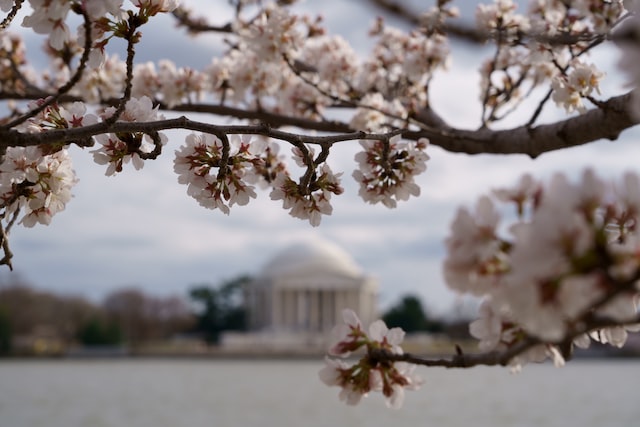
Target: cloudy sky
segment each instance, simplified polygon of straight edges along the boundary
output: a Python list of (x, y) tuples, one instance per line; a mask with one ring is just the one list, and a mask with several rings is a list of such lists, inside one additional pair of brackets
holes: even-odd
[[(493, 188), (512, 185), (524, 171), (543, 178), (562, 170), (576, 177), (585, 166), (593, 167), (603, 175), (614, 177), (624, 170), (637, 168), (640, 148), (636, 142), (640, 132), (631, 129), (616, 143), (604, 142), (546, 154), (533, 161), (524, 156), (464, 155), (447, 153), (436, 147), (431, 147), (427, 172), (417, 179), (423, 195), (392, 210), (366, 204), (357, 197), (357, 187), (351, 177), (358, 143), (342, 143), (334, 151), (330, 163), (334, 171), (344, 171), (345, 194), (334, 199), (334, 215), (324, 218), (319, 228), (291, 217), (263, 191), (247, 206), (234, 207), (229, 216), (202, 208), (186, 194), (186, 187), (179, 185), (172, 169), (173, 151), (181, 145), (184, 133), (169, 133), (170, 143), (161, 159), (146, 164), (142, 171), (127, 170), (115, 177), (104, 177), (104, 167), (94, 164), (88, 151), (72, 149), (76, 173), (80, 180), (74, 191), (75, 197), (50, 225), (27, 229), (17, 226), (11, 234), (15, 273), (2, 272), (0, 278), (6, 282), (16, 275), (40, 288), (68, 293), (79, 293), (96, 300), (117, 287), (134, 286), (160, 294), (183, 294), (194, 284), (207, 283), (213, 284), (240, 274), (257, 274), (262, 266), (280, 250), (300, 239), (328, 239), (345, 248), (365, 271), (379, 279), (382, 305), (387, 306), (403, 294), (411, 292), (420, 295), (428, 307), (438, 312), (447, 311), (458, 298), (446, 289), (441, 276), (441, 264), (444, 254), (443, 242), (456, 209), (461, 205), (472, 206), (479, 195)], [(478, 126), (479, 113), (477, 67), (490, 50), (458, 43), (453, 45), (453, 63), (449, 72), (437, 74), (432, 87), (433, 105), (444, 118), (454, 125), (471, 128)], [(169, 19), (159, 19), (156, 26), (151, 25), (145, 30), (138, 61), (157, 60), (165, 56), (180, 64), (203, 68), (218, 51), (220, 45), (213, 36), (193, 39), (168, 29), (173, 25)], [(331, 31), (340, 33), (365, 54), (368, 43), (366, 33), (377, 12), (364, 1), (307, 1), (301, 8), (324, 15)], [(608, 49), (592, 56), (609, 75), (602, 88), (605, 95), (621, 93), (622, 81), (615, 68), (616, 52)], [(41, 40), (30, 36), (30, 52), (37, 65)], [(217, 7), (210, 7), (207, 15), (222, 23), (223, 17)], [(547, 108), (544, 120), (562, 116), (558, 110)], [(528, 116), (530, 112), (513, 118), (511, 125)]]

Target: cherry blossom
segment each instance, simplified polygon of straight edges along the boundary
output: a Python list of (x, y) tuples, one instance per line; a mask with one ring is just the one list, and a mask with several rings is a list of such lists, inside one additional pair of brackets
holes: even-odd
[(383, 320), (376, 320), (369, 326), (369, 335), (372, 340), (380, 342), (384, 346), (389, 346), (391, 353), (402, 354), (402, 349), (399, 345), (404, 340), (405, 332), (399, 327), (389, 329)]
[[(95, 162), (101, 165), (108, 165), (105, 175), (110, 176), (123, 170), (123, 165), (131, 162), (136, 170), (142, 169), (144, 165), (144, 158), (150, 156), (154, 150), (159, 150), (167, 141), (167, 137), (159, 132), (157, 141), (148, 135), (140, 133), (132, 133), (112, 134), (98, 134), (95, 139), (102, 147), (92, 151)], [(148, 97), (144, 96), (140, 98), (132, 98), (125, 104), (125, 108), (117, 120), (131, 122), (143, 122), (156, 120), (164, 118), (158, 111), (158, 107), (153, 107), (152, 101)], [(108, 119), (117, 111), (113, 106), (106, 109), (103, 115), (103, 119)]]
[(123, 0), (89, 0), (85, 2), (85, 6), (86, 10), (90, 17), (94, 19), (98, 19), (108, 14), (115, 16), (119, 16), (122, 12)]
[(32, 227), (37, 223), (48, 225), (55, 214), (65, 209), (67, 203), (71, 198), (71, 189), (77, 181), (67, 149), (61, 149), (45, 156), (39, 147), (9, 147), (5, 155), (5, 160), (0, 166), (0, 203), (6, 212), (18, 214), (20, 210), (25, 210), (20, 222), (27, 227)]
[(553, 93), (553, 100), (560, 106), (564, 107), (567, 112), (571, 112), (575, 110), (582, 112), (586, 111), (582, 98), (590, 96), (593, 91), (599, 92), (599, 83), (604, 74), (598, 71), (593, 64), (588, 65), (575, 60), (572, 63), (572, 69), (568, 76), (559, 76), (555, 77), (552, 83)]
[(91, 103), (98, 103), (103, 99), (117, 98), (121, 96), (126, 78), (126, 64), (121, 60), (117, 54), (111, 55), (105, 54), (104, 59), (100, 58), (100, 63), (98, 67), (83, 74), (80, 81), (71, 91), (72, 94), (82, 97)]
[(479, 28), (488, 30), (505, 29), (514, 32), (519, 31), (527, 31), (529, 24), (527, 18), (522, 15), (515, 13), (517, 5), (510, 0), (494, 0), (493, 4), (479, 4), (476, 10), (476, 21)]
[(248, 48), (256, 54), (259, 60), (270, 61), (282, 58), (282, 55), (294, 55), (297, 48), (302, 41), (302, 36), (296, 27), (297, 16), (289, 14), (286, 9), (276, 7), (274, 4), (269, 4), (264, 11), (250, 26), (244, 28), (240, 28), (239, 32)]
[(60, 50), (64, 47), (64, 44), (70, 40), (71, 34), (66, 22), (67, 15), (71, 8), (71, 2), (64, 0), (54, 0), (50, 1), (42, 0), (29, 0), (33, 9), (33, 13), (25, 17), (22, 24), (25, 27), (32, 28), (35, 33), (49, 35), (49, 44), (53, 49)]
[(341, 388), (339, 399), (350, 405), (356, 405), (371, 392), (380, 392), (384, 395), (387, 407), (396, 409), (400, 408), (403, 402), (405, 389), (416, 390), (422, 385), (422, 379), (414, 373), (415, 365), (403, 362), (383, 363), (372, 356), (372, 351), (381, 350), (394, 354), (402, 354), (402, 350), (399, 344), (403, 341), (404, 333), (400, 328), (389, 329), (382, 320), (377, 320), (370, 325), (368, 334), (363, 331), (361, 323), (357, 315), (351, 309), (345, 309), (343, 312), (344, 324), (337, 324), (332, 331), (332, 343), (328, 353), (333, 356), (348, 357), (353, 352), (362, 348), (366, 348), (367, 352), (357, 363), (349, 365), (345, 362), (327, 357), (326, 364), (319, 372), (320, 379), (328, 386), (337, 386)]
[(235, 204), (246, 205), (250, 199), (257, 197), (253, 186), (244, 181), (247, 168), (251, 166), (254, 157), (250, 138), (233, 140), (233, 150), (225, 161), (225, 148), (223, 142), (218, 138), (209, 134), (199, 134), (192, 133), (186, 137), (185, 144), (175, 152), (174, 171), (179, 175), (178, 179), (179, 183), (188, 185), (187, 193), (192, 197), (197, 200), (200, 205), (209, 209), (219, 209), (226, 214), (230, 212), (229, 208)]
[[(150, 85), (148, 89), (141, 93), (148, 92), (152, 93), (156, 91), (160, 92), (164, 103), (171, 107), (180, 103), (190, 101), (197, 101), (202, 99), (204, 90), (206, 86), (206, 78), (202, 73), (187, 67), (177, 67), (172, 61), (166, 60), (159, 61), (159, 69), (157, 74), (147, 73), (134, 81), (138, 83), (138, 90), (141, 90), (140, 85), (141, 80), (146, 85)], [(150, 86), (157, 81), (157, 88)], [(151, 78), (151, 83), (146, 80)]]
[(170, 12), (176, 9), (179, 4), (179, 0), (133, 0), (132, 3), (136, 6), (145, 11), (145, 14), (152, 16), (158, 13), (163, 13)]
[(577, 343), (585, 345), (586, 330), (576, 329), (582, 319), (591, 316), (612, 320), (626, 326), (599, 329), (590, 335), (593, 339), (618, 345), (626, 339), (626, 329), (634, 326), (628, 323), (637, 321), (639, 290), (635, 283), (639, 274), (638, 250), (635, 227), (630, 232), (626, 227), (635, 223), (638, 214), (637, 201), (640, 194), (637, 174), (626, 173), (622, 185), (605, 182), (591, 170), (586, 170), (579, 183), (571, 183), (563, 174), (556, 174), (545, 187), (526, 174), (515, 188), (495, 190), (493, 195), (503, 202), (514, 204), (518, 213), (517, 220), (508, 228), (510, 237), (500, 237), (499, 217), (489, 196), (482, 196), (474, 213), (461, 209), (452, 225), (452, 236), (447, 239), (448, 256), (445, 262), (445, 278), (452, 289), (486, 298), (480, 309), (480, 318), (469, 325), (472, 335), (480, 340), (480, 349), (489, 350), (512, 347), (526, 336), (532, 336), (544, 343), (519, 356), (517, 364), (552, 357), (556, 364), (562, 364), (555, 345), (569, 334), (575, 334)]
[(502, 249), (503, 245), (497, 234), (497, 228), (500, 218), (491, 199), (487, 197), (481, 197), (477, 203), (475, 212), (471, 213), (465, 208), (460, 208), (451, 226), (452, 233), (445, 242), (448, 254), (443, 267), (445, 279), (450, 287), (458, 291), (470, 293), (477, 296), (484, 295), (493, 288), (497, 286), (497, 277), (502, 273), (507, 271), (505, 256)]
[(360, 167), (353, 172), (354, 179), (360, 183), (360, 196), (366, 201), (373, 204), (382, 202), (386, 207), (394, 208), (399, 200), (408, 200), (410, 196), (419, 196), (420, 188), (415, 182), (414, 177), (426, 170), (426, 162), (429, 158), (425, 151), (429, 143), (425, 138), (415, 142), (404, 142), (397, 136), (392, 138), (388, 142), (380, 141), (360, 141), (364, 151), (356, 154), (355, 158)]
[[(98, 117), (94, 114), (87, 112), (87, 106), (82, 102), (75, 102), (70, 104), (60, 105), (56, 103), (49, 105), (45, 108), (36, 116), (28, 120), (20, 129), (26, 132), (40, 132), (52, 129), (58, 129), (77, 128), (94, 124), (99, 121)], [(46, 100), (40, 99), (29, 104), (32, 109), (43, 105)]]
[(362, 329), (360, 320), (354, 311), (350, 309), (344, 309), (343, 314), (344, 323), (336, 325), (331, 332), (331, 342), (328, 353), (332, 356), (349, 357), (352, 351), (356, 350), (363, 345), (366, 335)]
[[(278, 174), (272, 184), (273, 188), (270, 194), (271, 200), (282, 200), (283, 209), (288, 209), (291, 216), (302, 219), (308, 219), (312, 226), (319, 226), (323, 215), (329, 215), (334, 211), (330, 201), (332, 194), (339, 195), (344, 191), (340, 183), (341, 173), (334, 174), (329, 165), (325, 163), (318, 169), (314, 177), (306, 188), (291, 178), (287, 172)], [(296, 148), (294, 152), (296, 161), (301, 166), (306, 165), (306, 161), (300, 150)]]

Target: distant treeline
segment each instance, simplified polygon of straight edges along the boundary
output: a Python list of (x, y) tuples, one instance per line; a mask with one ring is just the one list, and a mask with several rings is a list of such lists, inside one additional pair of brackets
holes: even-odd
[(206, 284), (194, 285), (186, 296), (160, 296), (152, 295), (134, 287), (127, 287), (112, 291), (99, 303), (94, 303), (83, 297), (58, 294), (37, 289), (25, 282), (15, 280), (11, 283), (0, 283), (0, 355), (11, 353), (17, 343), (41, 340), (55, 341), (63, 349), (74, 345), (93, 346), (113, 346), (124, 345), (134, 348), (141, 344), (165, 340), (180, 334), (188, 334), (211, 343), (216, 343), (222, 330), (245, 330), (245, 315), (242, 303), (242, 285), (251, 279), (247, 276), (242, 276), (215, 286)]
[(55, 340), (64, 348), (74, 344), (93, 345), (116, 345), (123, 344), (134, 345), (147, 341), (164, 339), (178, 332), (192, 328), (195, 322), (194, 316), (184, 299), (176, 296), (164, 297), (153, 296), (133, 288), (126, 288), (113, 291), (99, 304), (93, 303), (82, 297), (61, 295), (35, 289), (25, 283), (0, 286), (0, 351), (6, 353), (11, 351), (12, 343), (18, 338), (25, 340), (30, 337)]
[[(32, 341), (40, 338), (54, 340), (64, 349), (74, 345), (93, 346), (110, 346), (125, 345), (132, 348), (142, 344), (166, 340), (179, 334), (189, 335), (213, 344), (218, 342), (221, 332), (229, 330), (242, 331), (246, 329), (246, 318), (243, 303), (243, 286), (251, 279), (245, 275), (215, 285), (201, 284), (192, 286), (186, 296), (155, 296), (133, 287), (122, 288), (112, 291), (98, 304), (81, 297), (57, 294), (37, 289), (27, 283), (0, 284), (0, 354), (10, 354), (15, 348), (16, 342), (21, 342), (30, 337)], [(398, 326), (409, 332), (429, 331), (452, 333), (451, 326), (429, 317), (426, 313), (418, 297), (407, 294), (381, 316), (390, 327)]]

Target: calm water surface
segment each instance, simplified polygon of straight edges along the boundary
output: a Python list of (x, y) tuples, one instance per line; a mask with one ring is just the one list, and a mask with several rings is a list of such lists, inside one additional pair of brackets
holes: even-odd
[(123, 360), (105, 361), (0, 361), (0, 427), (259, 427), (354, 427), (358, 426), (497, 427), (515, 426), (522, 427), (623, 427), (640, 425), (640, 402), (637, 395), (640, 382), (640, 361), (572, 362), (560, 370), (548, 365), (527, 366), (521, 374), (511, 374), (505, 368), (476, 368), (468, 370), (421, 369), (420, 373), (426, 381), (421, 391), (408, 392), (403, 410), (387, 410), (380, 395), (372, 395), (357, 407), (348, 407), (337, 400), (338, 389), (325, 387), (317, 378), (317, 372), (322, 365), (320, 361)]

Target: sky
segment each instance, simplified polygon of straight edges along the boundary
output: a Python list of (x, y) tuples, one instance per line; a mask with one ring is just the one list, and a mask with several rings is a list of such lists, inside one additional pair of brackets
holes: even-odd
[[(79, 183), (74, 188), (74, 197), (63, 212), (56, 215), (50, 225), (27, 229), (16, 225), (11, 235), (15, 272), (0, 271), (0, 281), (24, 280), (38, 288), (68, 294), (80, 294), (97, 301), (114, 289), (132, 285), (150, 293), (187, 295), (187, 290), (197, 284), (215, 284), (242, 274), (254, 275), (280, 251), (302, 239), (327, 239), (347, 250), (364, 272), (379, 279), (381, 308), (387, 307), (409, 292), (418, 295), (433, 314), (443, 314), (465, 302), (445, 287), (440, 270), (449, 226), (459, 206), (472, 207), (478, 197), (494, 188), (514, 185), (522, 173), (529, 172), (543, 179), (560, 170), (576, 178), (585, 167), (591, 167), (605, 177), (617, 177), (622, 171), (637, 169), (639, 130), (627, 130), (617, 142), (602, 141), (580, 147), (545, 154), (534, 160), (522, 156), (450, 154), (437, 147), (429, 147), (428, 170), (416, 179), (423, 194), (391, 209), (367, 204), (358, 197), (358, 189), (351, 176), (358, 143), (339, 143), (328, 161), (334, 171), (343, 171), (344, 194), (333, 199), (334, 212), (317, 228), (290, 216), (263, 191), (247, 206), (234, 206), (229, 216), (202, 208), (186, 194), (186, 187), (178, 184), (173, 168), (173, 151), (181, 145), (185, 132), (168, 132), (169, 143), (160, 159), (146, 163), (141, 172), (128, 168), (118, 176), (106, 177), (104, 167), (94, 164), (89, 150), (71, 149)], [(478, 67), (490, 49), (456, 42), (452, 47), (453, 61), (450, 71), (437, 73), (431, 88), (432, 105), (449, 122), (460, 127), (477, 128), (480, 114)], [(177, 63), (202, 68), (220, 49), (219, 38), (209, 36), (196, 40), (173, 30), (171, 19), (164, 18), (144, 29), (138, 62), (168, 57)], [(362, 1), (324, 0), (320, 9), (310, 0), (299, 7), (324, 15), (329, 31), (340, 33), (365, 55), (368, 46), (367, 31), (377, 12)], [(621, 93), (623, 81), (615, 67), (617, 52), (605, 49), (591, 57), (608, 73), (602, 88), (604, 95)], [(43, 64), (39, 55), (42, 39), (30, 35), (27, 44), (35, 64)], [(558, 109), (546, 108), (542, 118), (547, 121), (564, 116)], [(206, 14), (223, 22), (222, 6), (211, 6)], [(504, 126), (520, 123), (531, 111), (514, 117)], [(213, 122), (226, 123), (226, 119), (196, 116)]]

